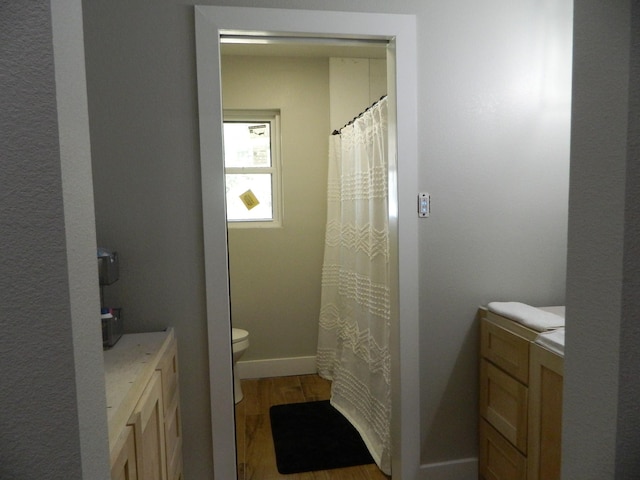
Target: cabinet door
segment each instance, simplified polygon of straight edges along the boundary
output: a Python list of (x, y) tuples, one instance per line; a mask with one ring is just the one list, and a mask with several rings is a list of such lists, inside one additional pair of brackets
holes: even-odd
[(168, 480), (176, 480), (180, 478), (182, 473), (182, 438), (180, 408), (178, 385), (178, 366), (177, 343), (174, 339), (161, 360), (159, 366), (162, 376), (162, 382), (164, 409), (165, 433)]
[(136, 457), (135, 437), (133, 427), (127, 425), (123, 430), (112, 452), (111, 465), (111, 480), (137, 480)]
[(561, 476), (561, 440), (562, 418), (563, 368), (563, 358), (535, 344), (531, 348), (531, 372), (529, 393), (530, 397), (529, 417), (530, 421), (529, 430), (529, 453), (528, 478), (532, 480), (559, 480)]
[(135, 409), (130, 421), (135, 430), (137, 459), (138, 479), (143, 480), (167, 480), (164, 426), (161, 373), (155, 370)]

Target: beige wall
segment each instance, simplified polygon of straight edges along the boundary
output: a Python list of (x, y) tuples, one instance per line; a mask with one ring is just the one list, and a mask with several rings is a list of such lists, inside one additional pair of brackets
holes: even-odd
[(330, 58), (329, 62), (330, 88), (330, 125), (332, 131), (340, 128), (383, 96), (387, 94), (386, 59), (352, 58)]
[[(241, 376), (269, 375), (313, 369), (317, 343), (317, 326), (320, 304), (321, 276), (326, 218), (326, 194), (328, 135), (361, 112), (386, 92), (386, 60), (359, 58), (270, 57), (223, 56), (222, 63), (223, 87), (223, 104), (225, 109), (281, 109), (282, 174), (284, 219), (282, 228), (230, 228), (229, 233), (229, 260), (230, 264), (232, 319), (233, 325), (250, 331), (250, 347), (243, 357), (238, 372)], [(283, 358), (290, 359), (286, 366), (263, 363), (248, 365), (252, 360), (271, 360)], [(306, 357), (292, 362), (293, 357)]]
[(223, 86), (223, 103), (225, 109), (281, 109), (282, 178), (284, 215), (282, 228), (246, 229), (233, 228), (229, 230), (229, 258), (230, 264), (232, 319), (234, 326), (247, 329), (250, 333), (250, 347), (242, 361), (315, 355), (326, 213), (326, 190), (329, 120), (329, 89), (328, 58), (260, 57), (234, 56), (222, 58)]

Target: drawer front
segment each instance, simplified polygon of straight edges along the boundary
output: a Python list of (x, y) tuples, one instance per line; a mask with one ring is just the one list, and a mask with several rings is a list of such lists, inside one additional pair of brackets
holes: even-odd
[(165, 435), (167, 458), (167, 466), (168, 478), (172, 480), (176, 478), (181, 474), (182, 456), (182, 438), (179, 401), (178, 395), (176, 394), (172, 403), (167, 410), (165, 418)]
[(134, 431), (132, 426), (126, 426), (119, 437), (112, 453), (111, 464), (111, 480), (138, 480), (136, 462), (136, 451)]
[(486, 360), (481, 358), (480, 385), (480, 414), (485, 419), (499, 432), (523, 453), (527, 454), (527, 422), (528, 400), (528, 388)]
[(481, 319), (481, 355), (489, 360), (517, 379), (525, 385), (528, 383), (529, 369), (529, 341), (507, 330), (484, 319)]
[(172, 401), (177, 394), (178, 386), (178, 367), (177, 344), (176, 340), (174, 339), (164, 355), (158, 367), (161, 371), (162, 375), (162, 381), (163, 399), (165, 410), (170, 406)]
[(480, 475), (486, 480), (526, 480), (526, 458), (519, 452), (494, 429), (485, 420), (480, 419), (480, 456), (479, 461)]

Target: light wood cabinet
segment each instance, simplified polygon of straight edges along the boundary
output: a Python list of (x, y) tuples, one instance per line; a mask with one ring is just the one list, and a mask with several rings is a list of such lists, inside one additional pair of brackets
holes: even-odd
[(538, 333), (506, 318), (484, 310), (480, 310), (480, 375), (479, 470), (481, 480), (560, 480), (560, 442), (562, 406), (562, 357), (534, 343)]
[(530, 403), (529, 414), (531, 425), (529, 429), (529, 441), (530, 447), (528, 463), (528, 479), (561, 480), (561, 434), (562, 412), (563, 372), (563, 358), (538, 345), (533, 344), (531, 350)]
[(113, 349), (105, 351), (105, 366), (111, 460), (111, 478), (119, 480), (182, 480), (182, 439), (178, 385), (178, 368), (177, 343), (172, 330), (164, 332), (124, 335)]

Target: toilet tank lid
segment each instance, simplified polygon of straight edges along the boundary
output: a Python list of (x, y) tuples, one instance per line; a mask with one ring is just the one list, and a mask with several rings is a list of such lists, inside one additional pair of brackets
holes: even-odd
[(246, 330), (238, 328), (232, 328), (232, 339), (233, 343), (235, 343), (243, 340), (247, 338), (249, 334)]

